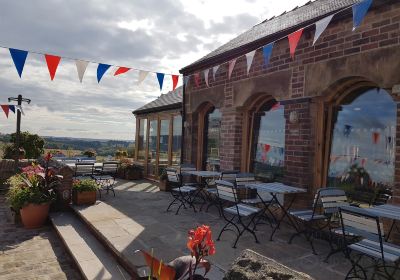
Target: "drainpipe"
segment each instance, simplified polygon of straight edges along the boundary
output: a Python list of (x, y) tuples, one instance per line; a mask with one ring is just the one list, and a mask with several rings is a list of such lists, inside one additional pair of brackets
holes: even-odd
[(182, 111), (181, 109), (182, 117), (182, 129), (181, 146), (181, 157), (180, 161), (182, 165), (183, 162), (183, 154), (184, 148), (185, 124), (185, 104), (185, 90), (186, 86), (184, 80), (185, 80), (185, 76), (183, 76), (183, 81), (182, 98)]

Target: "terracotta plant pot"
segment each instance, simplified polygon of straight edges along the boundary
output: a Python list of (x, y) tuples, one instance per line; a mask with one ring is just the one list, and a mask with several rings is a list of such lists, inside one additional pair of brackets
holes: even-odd
[(29, 204), (21, 209), (20, 211), (21, 217), (22, 222), (25, 228), (30, 229), (38, 228), (42, 226), (45, 222), (48, 216), (50, 203), (45, 203), (43, 204)]
[(90, 205), (95, 204), (96, 200), (96, 191), (85, 191), (81, 192), (77, 191), (73, 191), (72, 198), (74, 204), (77, 205)]
[(170, 191), (170, 187), (167, 180), (165, 178), (164, 180), (160, 180), (159, 187), (160, 191), (166, 191), (164, 192)]

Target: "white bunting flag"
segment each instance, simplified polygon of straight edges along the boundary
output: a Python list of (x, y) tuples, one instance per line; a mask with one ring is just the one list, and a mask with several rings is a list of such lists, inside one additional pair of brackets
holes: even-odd
[(139, 85), (144, 81), (147, 76), (149, 72), (148, 71), (140, 70), (139, 73), (138, 82), (137, 84)]
[(23, 109), (22, 110), (22, 105), (15, 105), (15, 108), (20, 111), (22, 115), (25, 115)]
[(191, 76), (184, 76), (183, 81), (185, 89), (189, 83), (190, 77)]
[(79, 60), (74, 61), (76, 62), (77, 71), (78, 73), (78, 77), (81, 83), (82, 83), (83, 77), (89, 62), (87, 61)]
[(231, 75), (232, 74), (237, 58), (234, 59), (228, 62), (228, 78), (230, 81)]
[(256, 50), (250, 52), (246, 54), (245, 54), (247, 65), (247, 73), (248, 75), (250, 70), (255, 54)]
[(207, 87), (209, 87), (209, 70), (211, 69), (206, 69), (208, 70), (204, 70), (205, 84), (206, 82)]
[(216, 78), (216, 74), (220, 66), (221, 65), (216, 65), (218, 66), (214, 66), (213, 69), (213, 79), (215, 82)]
[(313, 45), (314, 45), (320, 36), (324, 31), (327, 27), (331, 21), (334, 15), (330, 15), (330, 16), (324, 18), (316, 22), (316, 29), (314, 37)]

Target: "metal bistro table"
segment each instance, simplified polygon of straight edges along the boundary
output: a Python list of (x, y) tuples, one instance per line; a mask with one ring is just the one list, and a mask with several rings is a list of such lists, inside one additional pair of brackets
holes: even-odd
[(385, 236), (385, 241), (388, 241), (392, 232), (395, 227), (399, 233), (399, 229), (397, 226), (396, 222), (400, 220), (400, 206), (387, 204), (383, 204), (385, 205), (381, 205), (370, 208), (366, 208), (365, 210), (374, 214), (382, 218), (386, 218), (392, 220), (392, 225), (391, 223), (390, 229), (386, 237)]
[[(267, 207), (273, 205), (277, 205), (284, 213), (279, 220), (270, 210), (271, 215), (273, 216), (273, 220), (277, 222), (270, 236), (270, 240), (271, 242), (276, 231), (280, 226), (281, 223), (286, 216), (288, 216), (290, 224), (295, 228), (297, 227), (295, 225), (288, 214), (288, 210), (290, 209), (296, 198), (298, 193), (305, 193), (306, 191), (305, 189), (288, 186), (281, 183), (276, 182), (272, 183), (252, 183), (245, 186), (251, 188), (257, 189), (259, 191), (269, 192), (272, 198), (266, 206)], [(280, 195), (284, 195), (287, 194), (293, 194), (293, 196), (286, 208), (284, 206), (279, 200), (277, 196)]]

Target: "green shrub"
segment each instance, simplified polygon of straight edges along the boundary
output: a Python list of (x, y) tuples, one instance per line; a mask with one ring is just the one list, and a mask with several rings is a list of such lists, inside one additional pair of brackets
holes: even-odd
[(79, 180), (74, 180), (73, 184), (72, 189), (79, 192), (88, 191), (95, 191), (99, 189), (99, 185), (97, 184), (95, 180), (91, 179), (83, 179), (81, 180), (77, 179)]

